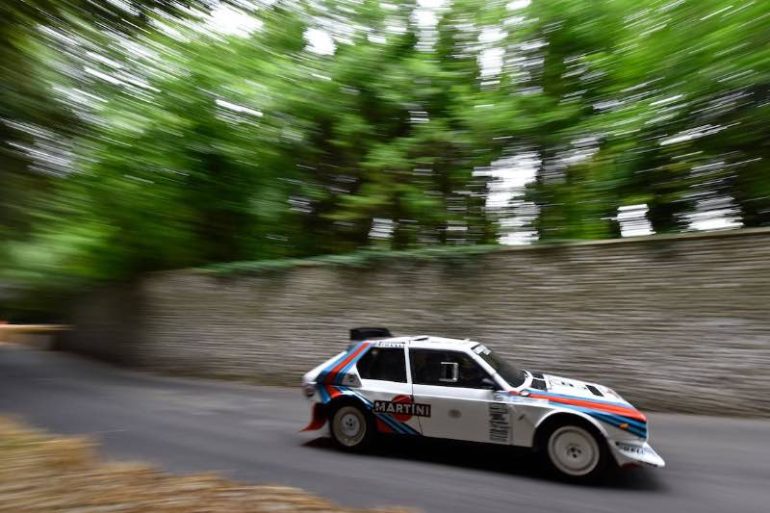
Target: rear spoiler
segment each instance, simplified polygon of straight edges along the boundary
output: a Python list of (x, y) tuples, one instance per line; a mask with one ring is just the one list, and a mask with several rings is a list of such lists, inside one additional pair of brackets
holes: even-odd
[(350, 338), (351, 342), (356, 342), (366, 340), (370, 338), (385, 338), (392, 337), (392, 336), (388, 328), (380, 328), (363, 327), (361, 328), (354, 328), (350, 330)]

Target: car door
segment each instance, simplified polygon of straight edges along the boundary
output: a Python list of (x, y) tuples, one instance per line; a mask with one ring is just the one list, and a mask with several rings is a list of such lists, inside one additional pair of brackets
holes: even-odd
[(358, 375), (361, 381), (360, 393), (375, 416), (378, 431), (386, 433), (406, 434), (413, 435), (419, 434), (419, 425), (417, 419), (411, 414), (412, 406), (411, 384), (408, 380), (408, 370), (406, 366), (406, 355), (404, 346), (396, 347), (372, 347), (356, 364)]
[(504, 402), (495, 400), (498, 387), (494, 378), (470, 355), (461, 351), (411, 348), (409, 352), (412, 382), (412, 391), (415, 405), (425, 405), (426, 414), (419, 416), (420, 429), (425, 436), (469, 441), (508, 444), (511, 439), (511, 408)]

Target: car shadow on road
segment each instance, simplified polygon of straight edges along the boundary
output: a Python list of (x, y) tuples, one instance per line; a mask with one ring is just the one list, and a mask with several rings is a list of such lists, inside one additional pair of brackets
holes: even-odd
[[(529, 479), (534, 479), (561, 483), (567, 486), (583, 486), (560, 481), (544, 470), (535, 455), (530, 450), (485, 444), (450, 441), (434, 439), (390, 436), (382, 439), (371, 449), (367, 451), (366, 456), (392, 459), (409, 460), (494, 472)], [(662, 491), (665, 487), (664, 483), (654, 475), (654, 471), (644, 468), (624, 468), (610, 473), (599, 483), (590, 485), (591, 487), (634, 491)], [(320, 450), (337, 451), (330, 437), (319, 437), (304, 443), (305, 447)]]

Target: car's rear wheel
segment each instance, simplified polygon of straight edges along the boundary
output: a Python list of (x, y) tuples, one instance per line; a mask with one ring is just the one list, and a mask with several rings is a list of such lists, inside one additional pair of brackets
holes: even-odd
[(593, 482), (605, 472), (608, 457), (605, 443), (597, 437), (593, 431), (583, 426), (575, 424), (564, 424), (556, 427), (549, 432), (546, 441), (544, 455), (547, 459), (550, 468), (563, 478), (574, 481)]
[(338, 447), (348, 451), (362, 451), (370, 446), (375, 435), (372, 421), (369, 414), (359, 407), (352, 405), (343, 405), (334, 410), (331, 416), (330, 429), (333, 440)]

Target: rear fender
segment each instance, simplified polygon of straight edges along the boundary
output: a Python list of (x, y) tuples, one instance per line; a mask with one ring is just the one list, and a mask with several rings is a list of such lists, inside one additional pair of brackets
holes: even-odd
[(320, 429), (324, 426), (327, 420), (327, 409), (325, 405), (319, 403), (315, 403), (313, 406), (311, 419), (309, 423), (306, 427), (301, 430), (303, 432), (308, 431), (312, 431)]
[[(370, 410), (362, 400), (347, 394), (341, 394), (339, 393), (325, 403), (314, 403), (312, 413), (310, 424), (300, 431), (312, 431), (322, 428), (334, 411), (344, 405), (351, 405), (356, 406), (367, 412)], [(336, 390), (333, 386), (329, 388)]]

